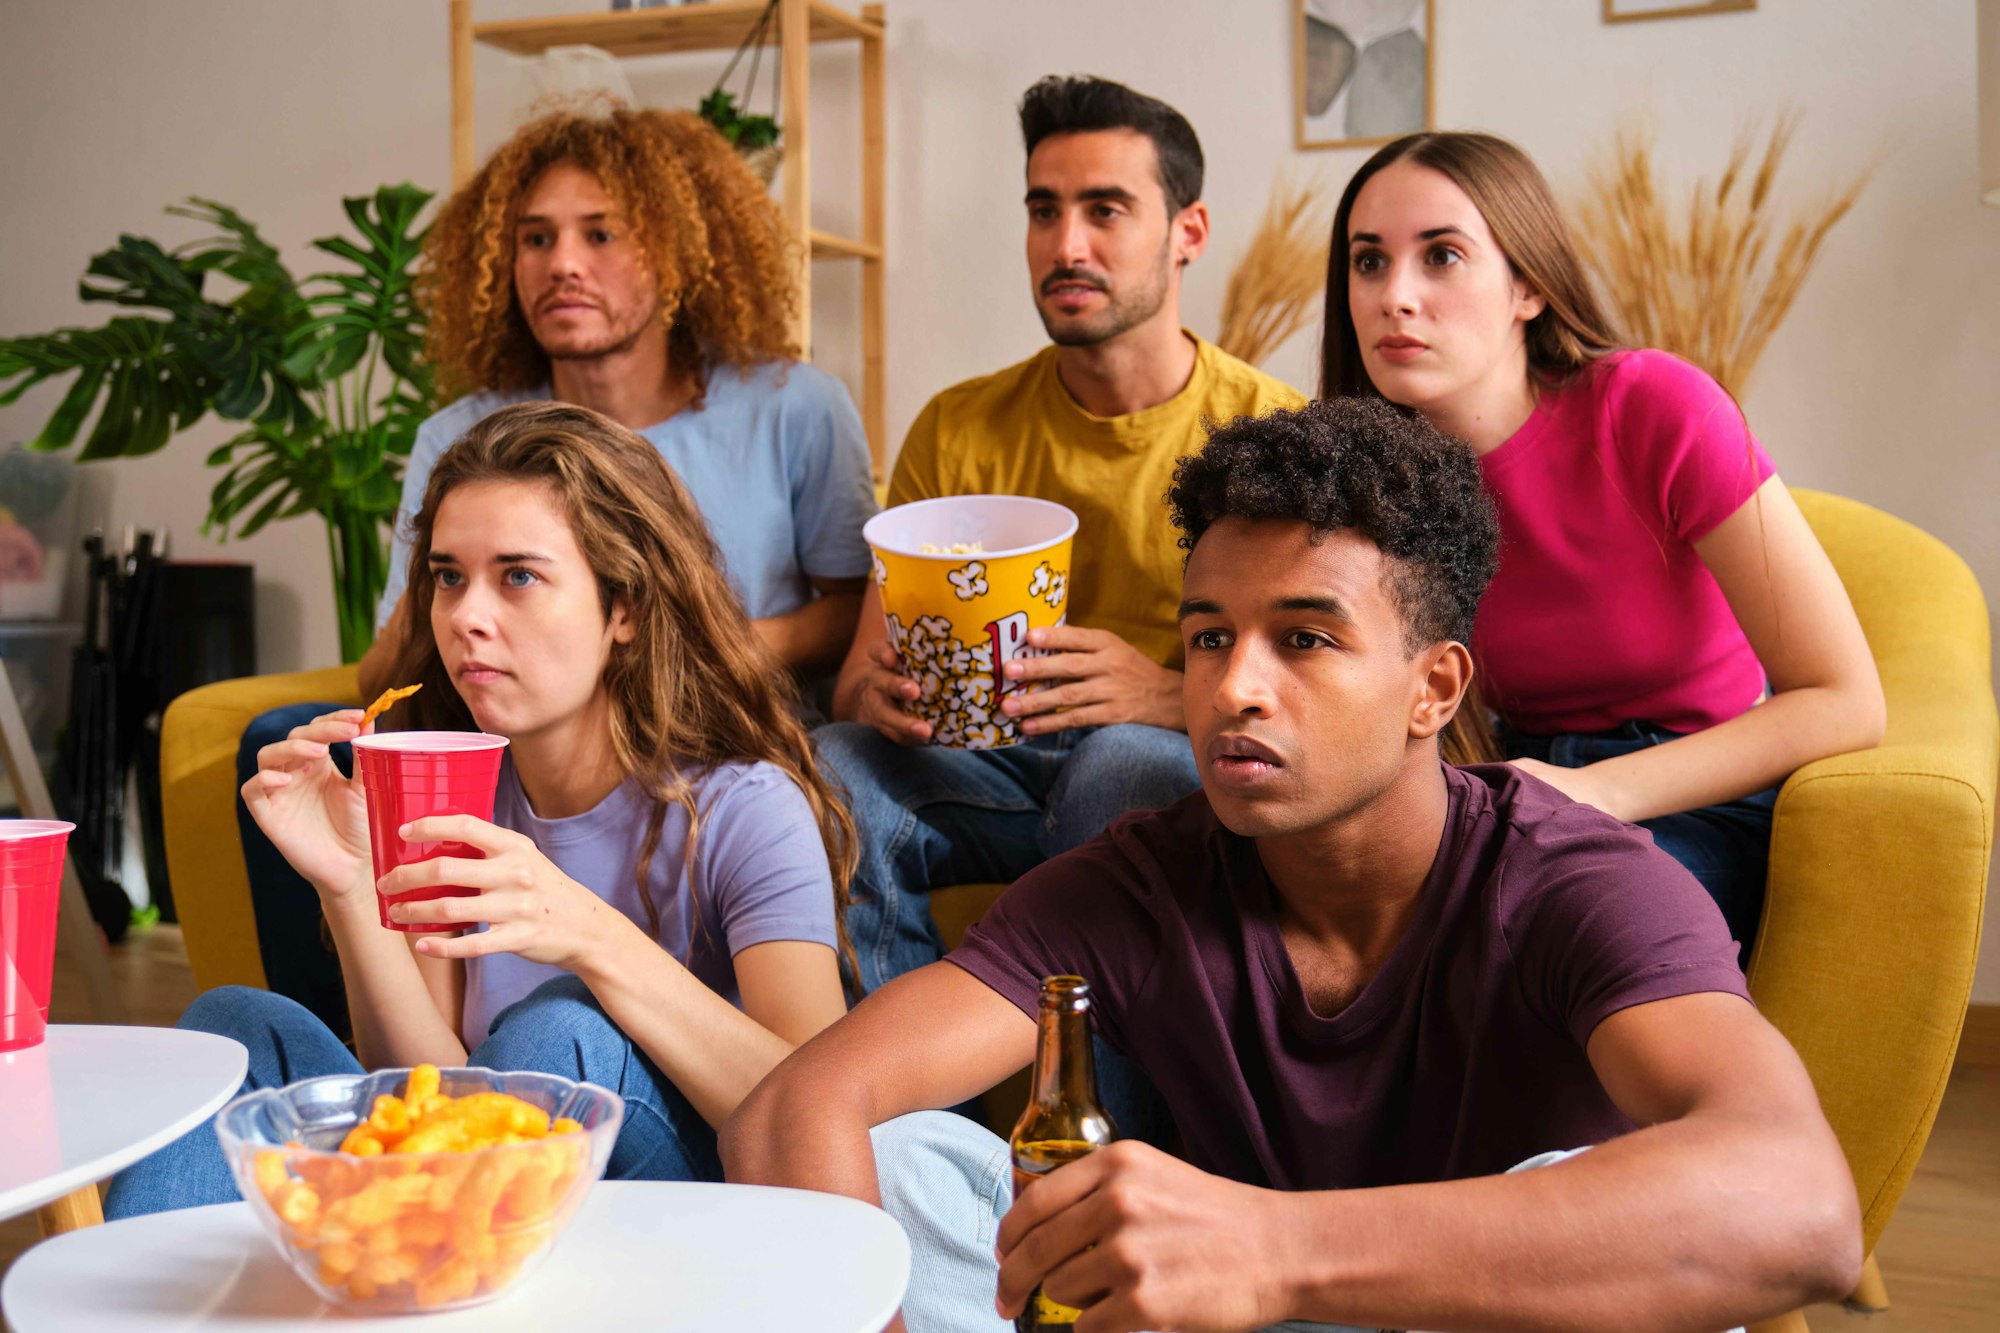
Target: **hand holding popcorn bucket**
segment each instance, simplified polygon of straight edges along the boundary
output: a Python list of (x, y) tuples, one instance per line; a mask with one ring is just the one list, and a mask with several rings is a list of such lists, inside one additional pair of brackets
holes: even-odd
[(1065, 624), (1075, 513), (1060, 504), (1016, 495), (967, 495), (915, 502), (883, 511), (865, 525), (862, 533), (874, 553), (873, 576), (881, 598), (889, 637), (920, 694), (907, 708), (932, 726), (931, 744), (964, 749), (1002, 748), (1022, 741), (1017, 720), (1000, 710), (1005, 694), (1039, 686), (1003, 678), (1004, 663), (1029, 654), (1028, 631)]

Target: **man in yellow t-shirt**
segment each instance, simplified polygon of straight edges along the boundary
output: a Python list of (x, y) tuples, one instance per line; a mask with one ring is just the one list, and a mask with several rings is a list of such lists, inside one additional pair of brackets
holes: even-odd
[(1181, 273), (1207, 247), (1201, 147), (1186, 119), (1166, 104), (1104, 79), (1048, 77), (1028, 89), (1019, 108), (1027, 160), (1027, 256), (1035, 302), (1052, 344), (1023, 363), (939, 393), (911, 425), (890, 485), (891, 504), (954, 494), (1011, 493), (1057, 501), (1077, 512), (1068, 624), (1030, 632), (1029, 645), (1047, 654), (1007, 663), (1008, 680), (1051, 682), (1036, 693), (1009, 693), (1003, 706), (1030, 739), (1006, 750), (972, 751), (926, 746), (932, 728), (904, 710), (919, 688), (900, 671), (873, 586), (835, 691), (835, 722), (816, 733), (823, 760), (845, 782), (862, 842), (849, 921), (865, 990), (941, 957), (942, 943), (928, 908), (928, 891), (955, 883), (1012, 880), (1049, 857), (1096, 837), (1118, 814), (1167, 805), (1200, 787), (1181, 706), (1182, 649), (1176, 624), (1183, 558), (1163, 503), (1178, 457), (1200, 451), (1204, 424), (1301, 404), (1302, 395), (1181, 328)]

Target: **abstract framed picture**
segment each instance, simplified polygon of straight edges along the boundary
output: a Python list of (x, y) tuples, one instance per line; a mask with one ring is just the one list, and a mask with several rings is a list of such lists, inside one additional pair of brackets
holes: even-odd
[(1404, 135), (1434, 128), (1434, 0), (1294, 0), (1295, 143), (1299, 149), (1379, 146)]
[(1692, 16), (1756, 9), (1756, 0), (1602, 0), (1604, 22), (1612, 23)]

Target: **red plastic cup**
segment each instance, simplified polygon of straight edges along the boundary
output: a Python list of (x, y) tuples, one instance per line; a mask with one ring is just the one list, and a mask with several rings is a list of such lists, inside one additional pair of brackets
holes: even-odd
[(39, 1045), (44, 1039), (51, 993), (57, 914), (67, 840), (75, 825), (62, 821), (0, 820), (0, 1053)]
[[(481, 859), (483, 852), (454, 841), (411, 842), (398, 837), (398, 830), (412, 820), (432, 815), (463, 814), (491, 821), (505, 737), (481, 733), (415, 731), (368, 735), (353, 741), (356, 769), (366, 794), (374, 870), (378, 881), (398, 866), (442, 856)], [(472, 928), (474, 923), (411, 924), (390, 920), (390, 903), (476, 895), (477, 889), (460, 886), (436, 886), (389, 896), (378, 893), (379, 917), (384, 928), (411, 933), (438, 933)]]

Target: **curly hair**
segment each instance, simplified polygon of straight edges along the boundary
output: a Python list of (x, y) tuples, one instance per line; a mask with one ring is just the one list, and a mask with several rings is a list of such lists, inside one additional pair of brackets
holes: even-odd
[(1469, 644), (1478, 603), (1498, 564), (1498, 522), (1471, 450), (1418, 416), (1377, 399), (1339, 398), (1235, 420), (1212, 429), (1202, 453), (1180, 459), (1167, 498), (1183, 549), (1190, 551), (1213, 523), (1225, 517), (1300, 520), (1322, 534), (1346, 527), (1369, 539), (1386, 555), (1388, 589), (1404, 621), (1404, 646), (1409, 655), (1447, 639)]
[(657, 287), (672, 365), (699, 373), (711, 361), (742, 366), (798, 355), (788, 327), (798, 304), (796, 246), (767, 190), (718, 131), (689, 111), (620, 108), (605, 114), (566, 110), (542, 116), (515, 134), (445, 204), (426, 238), (417, 289), (429, 316), (425, 350), (447, 397), (482, 389), (524, 389), (548, 381), (551, 362), (535, 340), (514, 292), (515, 226), (521, 202), (545, 170), (565, 161), (593, 174), (625, 213)]

